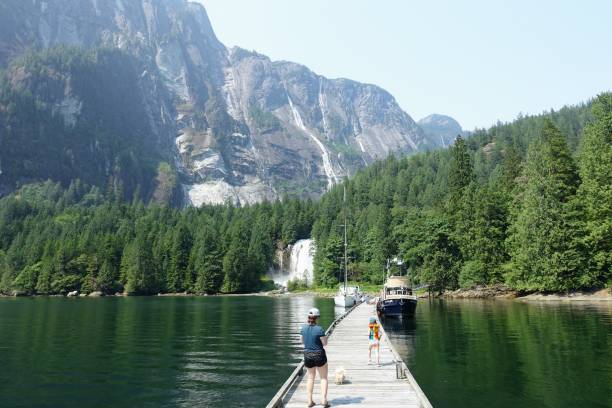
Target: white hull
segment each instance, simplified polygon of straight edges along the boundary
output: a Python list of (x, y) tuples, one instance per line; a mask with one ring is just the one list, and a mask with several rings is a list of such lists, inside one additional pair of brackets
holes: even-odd
[(351, 307), (355, 305), (356, 304), (356, 300), (353, 296), (349, 295), (338, 295), (334, 297), (334, 301), (336, 306), (345, 307)]

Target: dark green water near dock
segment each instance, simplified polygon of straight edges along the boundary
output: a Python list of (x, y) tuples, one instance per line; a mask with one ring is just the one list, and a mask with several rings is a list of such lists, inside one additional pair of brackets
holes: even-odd
[(433, 406), (438, 408), (463, 407), (529, 408), (598, 407), (612, 407), (612, 303), (590, 304), (547, 303), (529, 304), (513, 301), (496, 301), (461, 300), (453, 301), (419, 301), (418, 312), (414, 320), (399, 321), (386, 319), (385, 329)]
[(301, 358), (299, 350), (299, 329), (309, 308), (315, 306), (321, 309), (323, 323), (327, 325), (334, 319), (334, 301), (301, 297), (279, 299), (255, 296), (237, 297), (151, 297), (109, 298), (0, 298), (0, 407), (114, 407), (264, 407)]
[[(290, 373), (300, 357), (298, 330), (308, 309), (314, 305), (322, 310), (324, 325), (329, 324), (337, 313), (332, 300), (303, 297), (275, 298), (246, 296), (242, 297), (171, 297), (76, 299), (56, 298), (0, 298), (0, 407), (263, 407)], [(525, 304), (501, 301), (421, 301), (414, 321), (385, 321), (386, 329), (435, 407), (612, 407), (612, 305)]]

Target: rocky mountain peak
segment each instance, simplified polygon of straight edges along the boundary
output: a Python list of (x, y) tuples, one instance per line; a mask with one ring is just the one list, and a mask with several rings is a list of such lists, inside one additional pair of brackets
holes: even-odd
[[(335, 183), (364, 166), (391, 153), (404, 154), (446, 143), (445, 138), (429, 138), (388, 92), (374, 85), (360, 83), (346, 79), (330, 79), (313, 72), (303, 65), (284, 61), (273, 61), (261, 54), (236, 47), (228, 49), (217, 38), (202, 4), (178, 0), (7, 0), (0, 15), (0, 64), (4, 66), (27, 49), (45, 50), (60, 46), (72, 46), (84, 50), (115, 49), (127, 56), (117, 63), (129, 63), (139, 74), (135, 96), (121, 103), (143, 107), (147, 117), (146, 132), (155, 135), (157, 154), (177, 173), (177, 177), (161, 177), (166, 180), (175, 180), (185, 202), (195, 205), (231, 201), (242, 204), (275, 199), (284, 193), (305, 197), (317, 197)], [(58, 100), (42, 101), (52, 110), (65, 113), (72, 125), (78, 124), (92, 96), (67, 89)], [(112, 107), (129, 113), (127, 105)], [(160, 196), (151, 190), (148, 196)]]
[(440, 114), (432, 114), (419, 120), (418, 124), (423, 130), (427, 136), (440, 146), (445, 147), (451, 145), (457, 136), (465, 134), (460, 124), (453, 118), (449, 116)]

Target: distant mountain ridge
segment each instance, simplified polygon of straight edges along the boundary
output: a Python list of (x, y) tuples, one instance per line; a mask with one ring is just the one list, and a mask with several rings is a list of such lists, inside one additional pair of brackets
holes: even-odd
[[(148, 200), (196, 205), (229, 201), (242, 204), (274, 199), (285, 193), (302, 197), (318, 197), (332, 185), (362, 167), (389, 154), (405, 154), (447, 144), (449, 140), (426, 134), (385, 89), (344, 79), (327, 79), (296, 63), (278, 61), (238, 48), (227, 49), (217, 38), (202, 5), (182, 0), (35, 0), (31, 1), (9, 0), (0, 5), (0, 66), (6, 68), (0, 105), (0, 126), (9, 136), (0, 140), (0, 193), (11, 191), (21, 183), (50, 178), (64, 182), (77, 176), (92, 184), (110, 183), (115, 188), (121, 187), (128, 198), (137, 192)], [(37, 113), (30, 118), (7, 115), (7, 108), (18, 94), (30, 97)], [(15, 59), (28, 51), (37, 64), (36, 71), (22, 59)], [(33, 150), (52, 144), (54, 155), (46, 155)], [(125, 84), (126, 94), (113, 90), (113, 83)], [(31, 142), (34, 127), (38, 144)], [(89, 84), (75, 88), (74, 83)], [(46, 85), (53, 83), (53, 93)]]
[(423, 130), (428, 137), (438, 141), (440, 146), (445, 147), (450, 146), (458, 135), (464, 136), (467, 134), (456, 120), (450, 116), (438, 114), (431, 114), (424, 118), (420, 119), (417, 123)]

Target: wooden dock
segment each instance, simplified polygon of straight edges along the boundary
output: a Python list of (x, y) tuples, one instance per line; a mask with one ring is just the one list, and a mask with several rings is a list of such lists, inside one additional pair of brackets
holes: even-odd
[[(368, 365), (368, 318), (376, 315), (375, 305), (363, 303), (355, 307), (332, 323), (328, 330), (329, 342), (326, 348), (329, 364), (329, 384), (328, 399), (332, 406), (351, 407), (366, 407), (381, 408), (385, 407), (408, 408), (431, 408), (431, 405), (383, 330), (380, 348), (380, 368), (376, 364)], [(307, 407), (306, 384), (306, 371), (301, 362), (267, 406), (267, 408), (291, 407)], [(334, 382), (336, 368), (344, 368), (346, 372), (346, 379), (344, 384), (337, 386)], [(319, 379), (317, 375), (313, 397), (314, 401), (320, 404), (321, 400)], [(376, 353), (373, 349), (372, 359), (376, 362)]]

